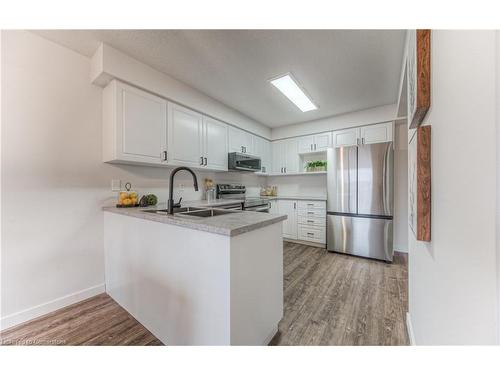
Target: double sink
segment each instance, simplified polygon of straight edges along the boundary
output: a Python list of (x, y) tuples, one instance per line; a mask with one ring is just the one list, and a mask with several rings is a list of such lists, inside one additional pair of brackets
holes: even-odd
[[(234, 211), (227, 210), (221, 209), (205, 208), (193, 207), (174, 207), (174, 215), (178, 216), (191, 217), (197, 217), (204, 218), (217, 216), (234, 213)], [(168, 210), (166, 208), (161, 210), (144, 210), (144, 212), (159, 214), (163, 215), (168, 214)]]

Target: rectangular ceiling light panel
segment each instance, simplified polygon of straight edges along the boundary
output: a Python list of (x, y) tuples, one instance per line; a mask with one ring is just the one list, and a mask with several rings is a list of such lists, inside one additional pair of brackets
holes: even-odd
[(275, 78), (270, 80), (270, 83), (276, 87), (279, 90), (294, 104), (303, 112), (314, 110), (318, 108), (305, 93), (300, 87), (295, 79), (294, 79), (289, 72), (288, 74)]

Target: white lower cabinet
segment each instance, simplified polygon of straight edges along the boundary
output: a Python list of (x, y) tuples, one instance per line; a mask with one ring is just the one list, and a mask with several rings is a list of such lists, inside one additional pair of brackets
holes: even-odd
[(326, 244), (326, 201), (299, 201), (298, 208), (299, 206), (298, 215), (298, 238), (299, 240), (315, 242), (323, 244)]
[(269, 200), (270, 207), (269, 212), (272, 214), (279, 214), (278, 203), (278, 201), (276, 200), (271, 200), (270, 202)]
[(300, 240), (320, 243), (325, 245), (326, 241), (326, 233), (325, 228), (321, 227), (317, 227), (308, 225), (298, 225), (298, 239)]
[(290, 200), (278, 200), (278, 208), (279, 214), (284, 214), (288, 216), (287, 220), (283, 221), (283, 237), (291, 239), (297, 239), (297, 202)]
[(326, 201), (282, 200), (270, 201), (271, 205), (270, 213), (280, 214), (284, 214), (288, 215), (288, 219), (283, 222), (283, 237), (286, 239), (307, 241), (322, 244), (326, 244)]

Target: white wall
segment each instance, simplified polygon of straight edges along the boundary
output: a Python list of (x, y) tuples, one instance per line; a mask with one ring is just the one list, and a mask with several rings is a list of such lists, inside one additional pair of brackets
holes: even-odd
[(432, 125), (432, 242), (428, 243), (416, 241), (413, 232), (409, 231), (409, 309), (416, 343), (424, 345), (439, 344), (498, 344), (497, 281), (495, 251), (496, 180), (495, 77), (495, 31), (450, 31), (432, 30), (432, 98), (431, 109), (424, 123)]
[(396, 103), (389, 105), (381, 106), (368, 109), (326, 118), (272, 129), (271, 135), (273, 140), (329, 131), (333, 130), (361, 126), (395, 120), (396, 110)]
[[(121, 179), (123, 183), (129, 181), (140, 193), (153, 192), (158, 193), (160, 200), (165, 202), (168, 192), (168, 176), (171, 169), (107, 164), (101, 162), (101, 123), (102, 89), (91, 84), (89, 78), (90, 62), (88, 58), (31, 33), (23, 31), (2, 31), (2, 68), (1, 201), (2, 231), (1, 274), (1, 314), (3, 327), (34, 317), (103, 290), (104, 274), (102, 205), (114, 203), (115, 194), (110, 191), (110, 179)], [(264, 178), (238, 173), (197, 173), (200, 184), (204, 177), (212, 177), (222, 182), (242, 182), (255, 191), (266, 182)], [(203, 194), (193, 192), (191, 175), (179, 173), (175, 186), (185, 185), (184, 192), (175, 191), (176, 200), (181, 195), (187, 200), (198, 199)]]
[(271, 137), (271, 130), (266, 126), (187, 85), (165, 74), (160, 72), (108, 45), (102, 43), (92, 59), (91, 73), (90, 78), (94, 83), (104, 86), (113, 78), (117, 78), (188, 107), (268, 139)]

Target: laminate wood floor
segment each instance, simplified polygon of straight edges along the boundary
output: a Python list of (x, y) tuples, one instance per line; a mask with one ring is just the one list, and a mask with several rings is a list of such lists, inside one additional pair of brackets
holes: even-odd
[[(409, 345), (404, 322), (407, 309), (407, 266), (405, 257), (397, 256), (392, 264), (328, 252), (324, 249), (284, 242), (284, 316), (279, 325), (279, 332), (272, 340), (271, 345)], [(0, 344), (5, 345), (162, 345), (162, 343), (106, 294), (97, 296), (4, 331), (0, 333)]]
[(51, 313), (31, 321), (1, 332), (0, 341), (1, 345), (163, 345), (160, 341), (111, 298), (105, 293)]
[(407, 307), (407, 260), (403, 255), (396, 255), (393, 264), (335, 253), (331, 253), (323, 249), (285, 242), (284, 249), (284, 317), (279, 325), (279, 332), (272, 340), (271, 345), (408, 345), (409, 341), (406, 333), (405, 318)]

